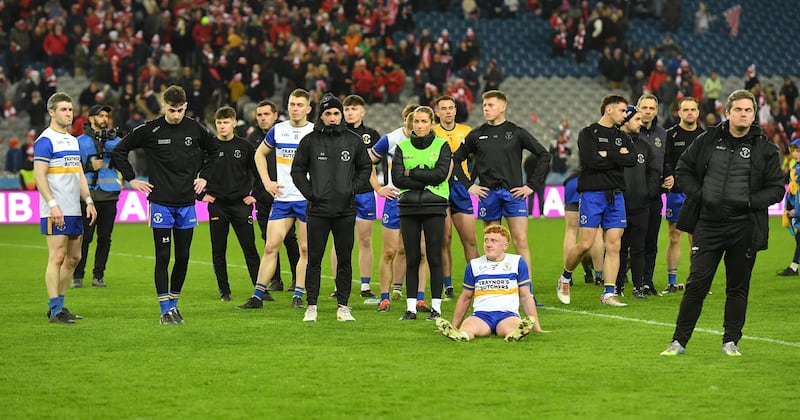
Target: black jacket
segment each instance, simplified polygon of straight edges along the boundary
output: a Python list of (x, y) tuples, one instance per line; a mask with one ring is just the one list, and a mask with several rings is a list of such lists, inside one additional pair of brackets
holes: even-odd
[(298, 145), (290, 172), (295, 185), (307, 200), (307, 214), (316, 216), (333, 217), (356, 214), (355, 192), (368, 181), (373, 166), (361, 138), (343, 125), (326, 126), (319, 121), (314, 125), (314, 130), (303, 138)]
[[(577, 189), (579, 192), (588, 191), (625, 191), (624, 167), (632, 167), (636, 165), (637, 152), (633, 142), (630, 137), (615, 127), (605, 127), (597, 123), (593, 123), (580, 131), (578, 145), (581, 171), (579, 176)], [(627, 148), (629, 153), (624, 154), (620, 153), (622, 147)], [(606, 157), (600, 156), (600, 151), (606, 152)]]
[(624, 195), (625, 206), (627, 213), (632, 214), (649, 208), (651, 199), (660, 196), (661, 187), (659, 172), (652, 149), (646, 141), (634, 135), (633, 140), (635, 145), (636, 165), (632, 167), (628, 167), (624, 168), (624, 176), (626, 184)]
[[(750, 222), (753, 226), (752, 246), (757, 250), (767, 249), (769, 232), (767, 208), (781, 200), (785, 191), (784, 178), (781, 168), (781, 158), (779, 149), (767, 139), (758, 125), (753, 125), (743, 141), (751, 142), (750, 161), (751, 169), (749, 182), (750, 190), (749, 197), (742, 197), (741, 205), (743, 210), (748, 212)], [(703, 202), (703, 184), (709, 182), (718, 184), (715, 188), (723, 189), (726, 181), (725, 177), (706, 175), (707, 166), (713, 152), (723, 140), (723, 136), (729, 130), (728, 122), (723, 122), (700, 135), (696, 139), (681, 156), (675, 170), (676, 181), (687, 197), (679, 217), (678, 228), (691, 233), (694, 229), (702, 207), (715, 204)], [(723, 219), (719, 223), (726, 223)]]
[(148, 196), (148, 201), (166, 206), (183, 207), (194, 205), (196, 196), (194, 191), (193, 182), (198, 177), (205, 177), (204, 172), (213, 166), (219, 155), (219, 145), (216, 139), (203, 125), (191, 118), (185, 117), (177, 124), (169, 124), (163, 116), (154, 120), (148, 121), (132, 130), (115, 148), (112, 154), (114, 164), (127, 182), (134, 179), (135, 173), (128, 159), (128, 152), (141, 148), (145, 151), (149, 181), (154, 186), (152, 191)]
[[(423, 214), (438, 214), (445, 215), (448, 204), (448, 200), (436, 195), (425, 189), (426, 185), (438, 185), (445, 181), (449, 175), (452, 158), (452, 152), (446, 140), (441, 148), (437, 161), (431, 161), (427, 168), (412, 168), (406, 176), (403, 154), (401, 147), (396, 148), (392, 163), (392, 179), (395, 186), (402, 189), (409, 189), (403, 192), (398, 200), (399, 216)], [(419, 137), (412, 133), (410, 141), (415, 148), (422, 149), (429, 147), (435, 137), (432, 130), (427, 136)]]

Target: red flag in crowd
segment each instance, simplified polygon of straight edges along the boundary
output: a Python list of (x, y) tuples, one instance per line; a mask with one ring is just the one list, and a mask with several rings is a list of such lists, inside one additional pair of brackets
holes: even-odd
[(741, 14), (742, 8), (740, 4), (738, 4), (724, 11), (723, 15), (730, 29), (730, 36), (735, 38), (738, 34)]

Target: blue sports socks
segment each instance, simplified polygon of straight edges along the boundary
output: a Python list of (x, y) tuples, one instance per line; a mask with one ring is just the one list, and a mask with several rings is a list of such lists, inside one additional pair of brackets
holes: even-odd
[(169, 295), (169, 299), (170, 309), (173, 309), (177, 307), (178, 300), (180, 296), (180, 292), (172, 291), (171, 291)]
[(678, 268), (668, 268), (668, 283), (672, 285), (676, 285), (677, 283), (677, 274)]
[(162, 315), (168, 312), (171, 308), (170, 297), (169, 293), (160, 293), (162, 294), (158, 294), (158, 299), (161, 312)]
[(449, 288), (453, 287), (452, 282), (452, 276), (445, 276), (444, 279), (444, 286), (445, 288)]
[(263, 297), (267, 290), (267, 284), (260, 283), (256, 283), (254, 291), (253, 296), (259, 299), (259, 300), (263, 300)]
[(55, 316), (62, 311), (63, 307), (63, 302), (62, 295), (58, 297), (49, 299), (48, 304), (50, 310), (50, 314), (51, 318)]

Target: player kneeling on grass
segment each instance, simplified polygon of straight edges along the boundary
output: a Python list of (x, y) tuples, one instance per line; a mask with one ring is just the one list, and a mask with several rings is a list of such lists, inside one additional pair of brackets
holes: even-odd
[[(442, 334), (455, 341), (470, 340), (476, 337), (489, 336), (493, 334), (505, 337), (505, 341), (520, 341), (532, 331), (544, 332), (537, 321), (538, 316), (531, 289), (531, 281), (527, 265), (520, 255), (506, 253), (511, 237), (509, 232), (503, 225), (490, 225), (484, 231), (484, 256), (471, 260), (465, 271), (463, 290), (456, 303), (452, 323), (442, 318), (436, 320), (437, 327)], [(463, 319), (472, 300), (474, 310), (472, 315)], [(521, 302), (526, 318), (520, 318), (518, 309)]]

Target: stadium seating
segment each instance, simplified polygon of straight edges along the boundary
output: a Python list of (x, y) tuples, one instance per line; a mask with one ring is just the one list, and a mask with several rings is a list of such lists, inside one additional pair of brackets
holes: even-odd
[[(722, 12), (733, 5), (727, 0), (705, 0), (715, 18), (709, 33), (700, 36), (693, 33), (694, 14), (700, 0), (683, 0), (680, 30), (671, 35), (698, 74), (708, 74), (714, 68), (723, 76), (741, 76), (750, 63), (759, 63), (759, 73), (763, 75), (797, 74), (796, 60), (786, 56), (792, 49), (787, 48), (785, 34), (798, 32), (800, 25), (790, 12), (798, 7), (793, 0), (779, 0), (768, 2), (753, 0), (740, 0), (743, 9), (738, 37), (731, 39)], [(473, 27), (483, 46), (481, 62), (486, 63), (491, 58), (496, 58), (507, 75), (516, 77), (535, 76), (555, 77), (580, 76), (594, 77), (598, 75), (596, 64), (598, 55), (593, 53), (586, 64), (575, 64), (570, 55), (555, 58), (550, 56), (550, 31), (548, 21), (522, 10), (516, 19), (482, 19), (477, 22), (464, 20), (458, 7), (461, 2), (454, 1), (449, 12), (420, 12), (414, 15), (418, 28), (429, 28), (434, 36), (447, 27), (455, 44), (462, 39), (467, 27)], [(662, 22), (654, 19), (631, 19), (627, 39), (631, 46), (647, 46), (660, 44), (664, 34)]]

